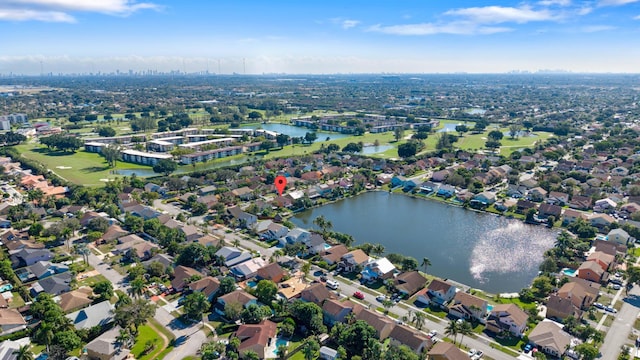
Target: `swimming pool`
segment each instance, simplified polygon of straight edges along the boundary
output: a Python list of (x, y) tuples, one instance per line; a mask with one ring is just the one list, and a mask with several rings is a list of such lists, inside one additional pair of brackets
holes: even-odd
[(493, 309), (493, 305), (489, 304), (487, 306), (487, 312), (488, 312), (490, 313)]
[(246, 282), (246, 283), (248, 287), (253, 288), (257, 286), (257, 282), (254, 280), (250, 280)]
[(2, 292), (9, 291), (13, 289), (13, 286), (10, 284), (6, 284), (0, 287), (0, 293)]
[(272, 352), (272, 357), (277, 358), (278, 356), (278, 347), (281, 345), (287, 346), (288, 345), (288, 341), (279, 337), (277, 337), (275, 343), (274, 349)]
[(562, 273), (567, 276), (571, 277), (575, 277), (576, 275), (576, 270), (574, 269), (564, 268), (563, 270), (562, 268)]
[(325, 250), (327, 250), (331, 248), (332, 246), (332, 245), (325, 243), (323, 246)]

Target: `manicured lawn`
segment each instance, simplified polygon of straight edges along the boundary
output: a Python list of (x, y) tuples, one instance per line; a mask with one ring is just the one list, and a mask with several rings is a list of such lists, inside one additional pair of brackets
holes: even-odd
[(99, 282), (108, 280), (102, 275), (96, 275), (98, 276), (93, 276), (80, 281), (78, 281), (78, 287), (85, 286), (91, 286)]
[[(146, 324), (139, 327), (139, 332), (135, 343), (130, 352), (134, 354), (135, 358), (140, 360), (151, 359), (157, 359), (161, 357), (157, 356), (168, 346), (168, 338), (166, 342), (157, 332), (161, 329), (151, 324)], [(155, 341), (155, 349), (144, 355), (143, 354), (145, 346), (148, 341)]]
[[(112, 170), (100, 155), (96, 153), (91, 153), (80, 150), (75, 153), (58, 152), (58, 151), (49, 152), (47, 147), (32, 143), (28, 143), (15, 146), (24, 157), (35, 160), (41, 163), (48, 169), (67, 180), (74, 183), (89, 186), (103, 186), (106, 182), (100, 179), (112, 179), (120, 176), (111, 173)], [(115, 169), (120, 170), (150, 169), (150, 167), (136, 164), (118, 162)]]
[(12, 299), (10, 306), (12, 308), (17, 308), (21, 307), (25, 305), (25, 302), (18, 292), (14, 291), (12, 293), (13, 296)]

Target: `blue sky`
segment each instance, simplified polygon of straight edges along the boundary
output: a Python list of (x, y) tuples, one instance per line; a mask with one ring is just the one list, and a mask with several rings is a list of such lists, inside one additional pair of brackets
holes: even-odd
[(518, 70), (560, 69), (577, 72), (640, 72), (640, 0), (540, 0), (536, 1), (382, 0), (351, 1), (343, 0), (308, 1), (300, 0), (213, 1), (206, 0), (0, 0), (0, 73), (82, 72), (143, 70), (232, 72), (261, 73), (376, 73), (503, 72)]

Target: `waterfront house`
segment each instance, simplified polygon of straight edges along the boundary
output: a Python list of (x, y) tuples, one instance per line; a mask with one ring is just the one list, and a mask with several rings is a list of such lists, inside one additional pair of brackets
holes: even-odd
[(269, 320), (264, 319), (258, 324), (244, 324), (240, 325), (234, 335), (240, 340), (240, 344), (238, 347), (238, 351), (243, 357), (245, 353), (251, 351), (257, 354), (260, 359), (270, 358), (273, 356), (267, 352), (270, 346), (276, 341), (277, 329), (277, 324)]
[(302, 242), (304, 243), (308, 241), (311, 237), (311, 233), (306, 230), (299, 228), (295, 228), (291, 230), (290, 230), (286, 236), (285, 238), (287, 243), (292, 244), (294, 244), (298, 242)]
[(456, 194), (456, 190), (454, 186), (443, 184), (438, 188), (436, 194), (439, 196), (447, 198), (454, 196)]
[(425, 286), (428, 280), (422, 276), (418, 271), (409, 271), (397, 275), (394, 279), (394, 288), (400, 293), (408, 297), (412, 296), (414, 294)]
[(592, 198), (588, 196), (578, 195), (573, 195), (571, 199), (568, 204), (570, 208), (580, 210), (588, 210), (591, 208), (592, 202)]
[(449, 307), (449, 314), (451, 316), (468, 320), (474, 320), (482, 323), (487, 314), (488, 304), (486, 300), (459, 290), (455, 295), (451, 304)]
[(472, 202), (476, 202), (485, 205), (489, 205), (495, 203), (496, 199), (496, 193), (488, 191), (484, 191), (478, 194), (477, 194), (472, 198)]
[(540, 349), (544, 353), (556, 358), (561, 357), (569, 347), (571, 343), (571, 336), (562, 330), (562, 325), (550, 320), (543, 320), (537, 324), (535, 328), (528, 335), (529, 342)]
[(599, 213), (595, 214), (591, 214), (593, 215), (589, 218), (589, 223), (593, 226), (594, 226), (600, 229), (607, 227), (616, 222), (615, 218), (607, 214)]
[(326, 250), (322, 258), (327, 264), (332, 265), (340, 261), (342, 256), (349, 252), (348, 248), (342, 244), (333, 246)]
[(547, 219), (550, 216), (554, 216), (555, 219), (559, 219), (562, 212), (562, 208), (560, 206), (552, 204), (546, 203), (541, 203), (538, 209), (538, 217), (543, 219)]
[(540, 202), (545, 200), (547, 196), (547, 191), (540, 187), (536, 187), (536, 188), (531, 189), (528, 194), (528, 199), (532, 201)]
[(547, 203), (555, 205), (562, 206), (566, 205), (569, 201), (569, 195), (565, 193), (555, 191), (551, 191), (547, 199)]
[(486, 330), (498, 334), (504, 331), (508, 331), (515, 336), (520, 337), (525, 333), (528, 317), (527, 313), (514, 304), (499, 304), (494, 306), (486, 322)]
[(608, 271), (611, 267), (615, 260), (615, 256), (599, 251), (595, 251), (587, 257), (587, 261), (593, 261), (597, 263), (604, 271)]
[(377, 259), (371, 260), (364, 266), (364, 268), (361, 273), (363, 280), (368, 281), (384, 280), (387, 279), (392, 278), (396, 270), (395, 266), (385, 257)]
[(438, 306), (444, 306), (453, 299), (456, 293), (457, 289), (454, 285), (446, 281), (438, 279), (433, 279), (430, 284), (426, 288), (419, 292), (418, 293), (420, 298), (416, 299), (425, 304), (432, 304)]
[(394, 176), (391, 180), (391, 187), (395, 188), (396, 187), (404, 187), (406, 182), (407, 182), (407, 179), (403, 176), (397, 175), (399, 176)]
[(599, 283), (605, 280), (605, 276), (606, 272), (596, 261), (584, 261), (577, 270), (576, 275), (579, 278), (590, 281), (594, 282)]
[(354, 250), (347, 253), (341, 257), (341, 261), (338, 266), (341, 270), (347, 272), (351, 272), (355, 271), (358, 267), (363, 266), (369, 261), (369, 257), (363, 250), (359, 249)]
[(551, 294), (548, 299), (546, 303), (546, 317), (550, 319), (557, 319), (562, 321), (568, 317), (571, 316), (579, 320), (582, 316), (582, 310), (578, 308), (573, 304), (571, 300), (560, 296), (556, 294)]
[(583, 213), (580, 212), (575, 210), (569, 209), (565, 209), (562, 216), (563, 218), (563, 224), (567, 225), (572, 223), (584, 217)]
[(537, 205), (533, 202), (525, 199), (520, 199), (517, 201), (516, 208), (516, 212), (520, 214), (526, 214), (529, 210), (530, 209), (535, 209)]

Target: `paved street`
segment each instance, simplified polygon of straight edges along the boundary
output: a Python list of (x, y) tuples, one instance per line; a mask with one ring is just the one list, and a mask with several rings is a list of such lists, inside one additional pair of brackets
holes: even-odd
[(622, 345), (628, 342), (628, 335), (632, 332), (633, 325), (640, 312), (640, 289), (637, 285), (632, 288), (627, 297), (623, 299), (623, 303), (622, 307), (615, 318), (606, 335), (600, 350), (602, 359), (616, 359), (620, 353)]

